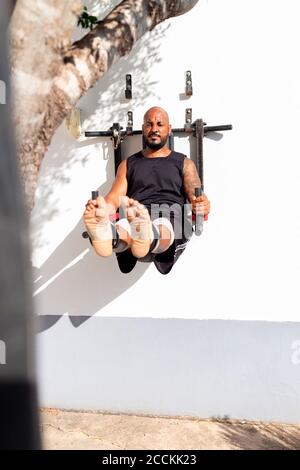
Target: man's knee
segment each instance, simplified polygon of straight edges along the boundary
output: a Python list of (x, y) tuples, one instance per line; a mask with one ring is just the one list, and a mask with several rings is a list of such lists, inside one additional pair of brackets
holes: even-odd
[(163, 217), (159, 217), (152, 222), (155, 230), (158, 235), (156, 242), (151, 252), (155, 254), (163, 253), (165, 251), (171, 246), (174, 240), (174, 232), (173, 227), (171, 223), (167, 218)]

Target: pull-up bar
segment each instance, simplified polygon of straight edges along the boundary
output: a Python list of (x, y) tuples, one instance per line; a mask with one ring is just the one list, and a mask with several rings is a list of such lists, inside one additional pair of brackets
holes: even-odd
[[(173, 128), (169, 138), (169, 145), (170, 149), (174, 150), (174, 135), (179, 134), (191, 135), (197, 138), (197, 148), (196, 165), (202, 185), (202, 189), (204, 188), (203, 181), (203, 137), (207, 134), (213, 132), (232, 130), (232, 124), (225, 125), (207, 126), (202, 119), (198, 119), (192, 124), (187, 125), (183, 128)], [(122, 159), (121, 145), (125, 138), (134, 135), (142, 135), (142, 130), (133, 130), (132, 127), (127, 127), (125, 131), (118, 123), (113, 123), (112, 127), (107, 131), (85, 131), (85, 137), (110, 137), (113, 141), (114, 146), (115, 168), (115, 174)]]

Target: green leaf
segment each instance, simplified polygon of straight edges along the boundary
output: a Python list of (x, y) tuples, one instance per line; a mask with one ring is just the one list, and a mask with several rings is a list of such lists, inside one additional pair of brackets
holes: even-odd
[(81, 14), (78, 18), (78, 20), (77, 25), (80, 26), (85, 29), (88, 28), (93, 29), (93, 28), (98, 21), (98, 19), (96, 16), (90, 15), (89, 14), (87, 10), (87, 6), (84, 6), (83, 10)]

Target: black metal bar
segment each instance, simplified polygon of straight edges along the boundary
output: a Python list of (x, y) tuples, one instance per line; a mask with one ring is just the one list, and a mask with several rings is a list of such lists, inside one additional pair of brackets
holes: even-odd
[(168, 142), (169, 144), (169, 148), (172, 150), (174, 150), (174, 136), (172, 132), (171, 132), (169, 136)]
[(204, 189), (203, 174), (203, 141), (204, 131), (203, 120), (199, 119), (195, 121), (195, 125), (196, 147), (196, 165), (199, 177), (200, 177), (201, 185), (202, 189)]
[[(110, 130), (108, 131), (86, 131), (85, 134), (86, 137), (112, 137), (114, 133)], [(230, 123), (229, 125), (211, 126), (204, 126), (204, 134), (208, 133), (206, 132), (223, 131), (232, 130), (232, 126)], [(187, 129), (185, 128), (172, 128), (172, 133), (175, 134), (185, 133), (188, 134)], [(130, 135), (142, 135), (142, 130), (134, 130), (130, 132)], [(121, 136), (125, 136), (127, 135), (126, 131), (121, 131)], [(194, 123), (191, 128), (192, 132), (195, 128)]]
[[(91, 198), (92, 200), (96, 200), (99, 195), (99, 191), (97, 190), (93, 191), (91, 191)], [(87, 231), (83, 231), (85, 232), (82, 232), (82, 237), (85, 239), (89, 238), (89, 235)]]
[(112, 131), (86, 131), (85, 134), (86, 137), (111, 137), (113, 135)]
[(134, 130), (129, 134), (132, 135), (141, 135), (142, 134), (142, 130)]
[[(212, 126), (206, 126), (204, 123), (203, 127), (204, 131), (204, 134), (208, 133), (206, 132), (222, 131), (232, 130), (232, 125), (230, 124), (226, 125)], [(189, 133), (186, 128), (172, 128), (172, 132), (175, 134), (186, 133), (188, 134)], [(193, 123), (191, 127), (191, 130), (194, 131), (195, 129), (195, 123)]]
[(122, 161), (122, 143), (120, 143), (118, 147), (114, 149), (114, 153), (115, 169), (115, 174), (116, 176), (117, 172), (118, 167)]
[(232, 130), (232, 125), (230, 124), (228, 125), (210, 126), (205, 126), (204, 129), (204, 134), (209, 133), (207, 132), (223, 131)]
[(172, 132), (175, 134), (182, 134), (180, 133), (186, 134), (190, 134), (194, 130), (192, 126), (191, 125), (190, 129), (184, 128), (172, 128)]

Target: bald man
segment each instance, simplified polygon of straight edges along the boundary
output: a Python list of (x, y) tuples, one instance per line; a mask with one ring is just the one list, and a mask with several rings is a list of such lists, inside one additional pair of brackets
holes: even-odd
[[(120, 269), (124, 273), (129, 273), (134, 267), (137, 261), (149, 262), (153, 261), (157, 269), (163, 274), (168, 274), (185, 248), (188, 241), (192, 235), (192, 224), (186, 217), (185, 204), (188, 200), (193, 212), (205, 216), (209, 214), (210, 204), (205, 194), (195, 198), (195, 188), (200, 187), (201, 183), (195, 166), (191, 159), (180, 153), (171, 150), (168, 146), (168, 139), (171, 129), (167, 112), (159, 107), (152, 107), (145, 114), (142, 129), (146, 148), (123, 161), (119, 166), (115, 180), (108, 194), (104, 197), (100, 196), (95, 200), (88, 201), (83, 215), (83, 219), (93, 247), (98, 255), (108, 257), (115, 251)], [(119, 209), (121, 218), (115, 223), (111, 221)]]

